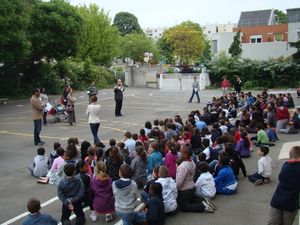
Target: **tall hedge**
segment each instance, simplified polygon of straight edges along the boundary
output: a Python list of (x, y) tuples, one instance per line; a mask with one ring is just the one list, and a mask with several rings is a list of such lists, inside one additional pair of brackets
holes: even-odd
[(210, 77), (212, 84), (217, 85), (221, 82), (223, 76), (227, 76), (231, 82), (234, 82), (234, 75), (240, 76), (243, 82), (244, 87), (249, 88), (262, 87), (266, 88), (283, 87), (298, 87), (300, 79), (300, 64), (293, 62), (291, 58), (286, 58), (272, 59), (265, 61), (261, 61), (246, 59), (238, 59), (227, 56), (221, 53), (210, 61), (206, 65), (210, 72)]

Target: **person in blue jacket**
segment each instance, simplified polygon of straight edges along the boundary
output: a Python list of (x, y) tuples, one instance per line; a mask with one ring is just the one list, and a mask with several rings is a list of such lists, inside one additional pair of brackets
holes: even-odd
[(58, 223), (56, 220), (51, 217), (51, 215), (45, 214), (40, 213), (41, 205), (39, 200), (35, 198), (30, 198), (27, 204), (27, 209), (30, 213), (25, 219), (22, 223), (22, 225), (31, 225), (35, 224), (52, 225), (57, 225)]
[(274, 193), (270, 204), (271, 206), (269, 218), (268, 225), (291, 225), (293, 224), (299, 208), (300, 180), (299, 182), (300, 174), (300, 146), (293, 146), (289, 152), (290, 156), (290, 160), (289, 160), (283, 164), (281, 171), (279, 175), (279, 183)]
[(163, 159), (161, 153), (160, 154), (159, 149), (160, 145), (158, 141), (155, 141), (151, 143), (149, 149), (149, 155), (147, 160), (148, 162), (148, 174), (151, 175), (154, 167), (163, 165)]
[(237, 181), (233, 172), (233, 171), (230, 166), (230, 159), (229, 155), (225, 152), (221, 152), (219, 155), (219, 162), (220, 168), (218, 174), (214, 179), (216, 187), (216, 190), (217, 194), (223, 194), (228, 195), (235, 194), (236, 192), (238, 182)]

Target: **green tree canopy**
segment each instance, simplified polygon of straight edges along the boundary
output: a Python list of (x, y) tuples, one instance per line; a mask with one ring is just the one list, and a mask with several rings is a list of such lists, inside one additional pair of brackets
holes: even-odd
[(121, 57), (125, 58), (128, 57), (132, 58), (135, 61), (143, 62), (144, 54), (145, 52), (149, 52), (153, 53), (154, 58), (157, 59), (159, 58), (159, 52), (154, 42), (143, 34), (138, 34), (134, 33), (132, 34), (128, 34), (121, 38), (121, 45), (120, 43), (121, 49)]
[(276, 9), (275, 10), (275, 14), (276, 22), (279, 24), (284, 24), (288, 23), (288, 19), (287, 14), (280, 10)]
[(111, 21), (107, 14), (104, 10), (100, 10), (98, 6), (93, 4), (88, 7), (85, 6), (77, 8), (83, 20), (82, 28), (80, 34), (80, 39), (79, 46), (78, 57), (82, 59), (90, 58), (94, 62), (98, 64), (105, 65), (109, 65), (113, 57), (117, 56), (119, 51), (119, 36), (118, 32), (116, 28), (110, 25)]
[(0, 31), (0, 63), (2, 68), (7, 69), (12, 67), (16, 67), (20, 64), (24, 63), (28, 59), (30, 52), (31, 43), (28, 37), (27, 29), (30, 22), (31, 10), (30, 4), (26, 1), (22, 0), (1, 0), (0, 7)]
[(173, 52), (173, 56), (180, 56), (181, 62), (185, 64), (189, 64), (189, 63), (197, 61), (200, 57), (205, 47), (205, 40), (202, 31), (189, 24), (183, 24), (185, 23), (178, 25), (170, 28), (164, 32), (163, 37), (167, 43), (168, 43), (172, 46)]
[(127, 34), (134, 33), (141, 33), (143, 32), (138, 22), (138, 20), (136, 16), (128, 12), (120, 12), (116, 14), (114, 19), (113, 21), (113, 25), (116, 26), (120, 34), (121, 35), (123, 36)]
[(38, 1), (33, 8), (31, 23), (29, 30), (29, 33), (32, 45), (32, 59), (37, 61), (42, 58), (46, 58), (50, 59), (53, 58), (57, 60), (62, 59), (67, 56), (71, 56), (76, 54), (82, 20), (79, 14), (73, 6), (63, 0), (51, 0), (48, 2)]
[(229, 49), (229, 53), (230, 53), (232, 57), (237, 57), (241, 56), (242, 52), (242, 48), (240, 35), (240, 31), (239, 31), (235, 34), (234, 39)]

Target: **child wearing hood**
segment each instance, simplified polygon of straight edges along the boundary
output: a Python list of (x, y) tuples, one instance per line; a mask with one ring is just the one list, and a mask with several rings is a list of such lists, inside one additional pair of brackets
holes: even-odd
[(164, 202), (165, 212), (171, 214), (176, 212), (177, 210), (177, 203), (176, 198), (177, 200), (177, 187), (175, 181), (170, 177), (168, 177), (168, 168), (165, 166), (161, 166), (160, 165), (158, 174), (159, 176), (158, 180), (156, 182), (161, 184), (162, 186), (162, 194)]
[(216, 191), (214, 179), (212, 175), (209, 171), (210, 169), (207, 163), (208, 162), (201, 162), (198, 166), (199, 169), (201, 173), (195, 185), (196, 187), (196, 196), (199, 198), (203, 198), (203, 199), (207, 198), (211, 198), (210, 199), (215, 197)]
[(91, 217), (93, 221), (96, 221), (97, 217), (96, 213), (101, 214), (106, 214), (106, 222), (110, 222), (114, 219), (113, 218), (112, 214), (115, 213), (115, 209), (114, 204), (115, 202), (112, 189), (112, 179), (107, 175), (106, 170), (106, 164), (102, 161), (98, 161), (96, 165), (96, 170), (97, 172), (95, 176), (91, 181), (91, 183), (90, 187), (91, 193), (94, 197), (93, 202), (93, 206), (95, 211), (92, 211)]
[(132, 223), (134, 212), (135, 207), (138, 196), (138, 191), (136, 183), (130, 179), (132, 175), (132, 168), (127, 164), (122, 164), (119, 170), (119, 174), (120, 178), (119, 180), (113, 182), (112, 189), (113, 187), (113, 193), (115, 197), (115, 205), (116, 213), (119, 218), (121, 218), (123, 225), (131, 225)]
[(58, 187), (58, 197), (61, 201), (63, 203), (61, 221), (63, 225), (71, 224), (70, 218), (72, 211), (75, 213), (76, 217), (75, 225), (81, 225), (85, 224), (86, 219), (83, 211), (82, 200), (84, 193), (84, 186), (79, 176), (75, 176), (76, 170), (75, 165), (71, 163), (67, 163), (64, 168), (65, 177), (59, 182)]

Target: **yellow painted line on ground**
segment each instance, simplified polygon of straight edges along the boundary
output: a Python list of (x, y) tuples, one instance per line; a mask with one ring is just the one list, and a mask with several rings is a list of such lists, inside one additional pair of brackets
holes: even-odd
[[(24, 133), (8, 131), (7, 131), (4, 130), (0, 131), (0, 135), (8, 135), (21, 136), (28, 137), (32, 138), (33, 136), (33, 134)], [(50, 139), (60, 140), (62, 141), (70, 139), (66, 137), (61, 138), (63, 137), (59, 137), (51, 136), (42, 135), (40, 136), (41, 138)], [(101, 140), (101, 142), (108, 143), (108, 141), (105, 141)], [(82, 139), (80, 139), (80, 141), (85, 141)]]
[[(0, 134), (7, 135), (23, 136), (28, 137), (33, 137), (33, 134), (24, 133), (11, 131), (0, 131)], [(41, 135), (41, 138), (52, 139), (66, 140), (70, 139), (68, 138), (57, 137), (53, 136)]]
[[(103, 126), (101, 124), (100, 128), (101, 130), (101, 128), (114, 130), (117, 131), (122, 132), (126, 132), (126, 130), (123, 130), (118, 128)], [(85, 123), (77, 123), (77, 126), (89, 126), (89, 124)]]

